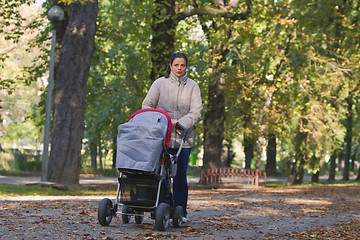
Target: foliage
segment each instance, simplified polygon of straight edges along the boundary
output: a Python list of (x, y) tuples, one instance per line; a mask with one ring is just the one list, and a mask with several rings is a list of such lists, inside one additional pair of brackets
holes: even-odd
[[(149, 61), (149, 54), (147, 50), (150, 37), (150, 32), (144, 23), (149, 21), (150, 7), (149, 2), (120, 1), (122, 2), (106, 1), (101, 1), (98, 19), (98, 30), (96, 38), (96, 42), (97, 50), (93, 58), (89, 81), (87, 87), (87, 108), (85, 117), (86, 125), (85, 136), (89, 144), (93, 143), (105, 150), (105, 153), (112, 153), (114, 146), (113, 138), (117, 133), (117, 126), (125, 122), (132, 113), (141, 107), (141, 102), (148, 86), (150, 70), (147, 66)], [(138, 27), (134, 29), (134, 23)]]
[[(15, 50), (19, 47), (20, 40), (21, 38), (27, 30), (29, 24), (30, 23), (26, 21), (28, 17), (24, 11), (24, 7), (32, 4), (35, 0), (27, 1), (20, 1), (12, 0), (8, 1), (2, 0), (0, 2), (0, 35), (1, 39), (0, 58), (0, 68), (3, 72), (5, 67), (7, 64), (3, 62), (9, 58), (9, 53)], [(11, 78), (7, 75), (1, 74), (0, 77), (0, 87), (5, 90), (11, 93), (13, 89), (13, 84), (15, 83), (15, 79)]]
[[(346, 130), (347, 104), (345, 100), (352, 94), (354, 101), (354, 115), (353, 130), (359, 127), (359, 42), (359, 3), (355, 1), (328, 1), (324, 0), (270, 1), (256, 0), (252, 2), (250, 15), (245, 19), (227, 18), (230, 12), (209, 1), (175, 1), (177, 22), (175, 38), (175, 50), (187, 52), (189, 59), (188, 75), (199, 83), (204, 103), (203, 116), (208, 112), (209, 88), (215, 78), (214, 67), (220, 57), (225, 57), (219, 69), (223, 77), (225, 102), (224, 137), (230, 143), (236, 138), (242, 141), (241, 135), (249, 135), (255, 144), (260, 138), (267, 139), (270, 134), (275, 135), (278, 142), (278, 163), (286, 173), (294, 159), (298, 168), (303, 167), (310, 172), (316, 172), (333, 151), (343, 148)], [(99, 15), (97, 23), (96, 50), (92, 62), (87, 89), (85, 124), (84, 156), (90, 156), (89, 147), (94, 144), (99, 147), (99, 151), (107, 156), (114, 153), (117, 126), (127, 120), (131, 113), (141, 107), (141, 102), (150, 85), (151, 61), (151, 40), (153, 36), (151, 25), (154, 12), (154, 1), (117, 1), (105, 0), (99, 2)], [(27, 66), (28, 74), (20, 74), (22, 78), (32, 81), (45, 73), (49, 46), (48, 42), (50, 25), (45, 23), (38, 42), (33, 41), (31, 46), (38, 45), (42, 50), (42, 54), (37, 58), (38, 68)], [(196, 127), (197, 141), (194, 151), (201, 152), (204, 129), (204, 116)], [(20, 126), (16, 120), (17, 124), (8, 126), (12, 138), (20, 138), (29, 133), (25, 131), (20, 135), (21, 129), (32, 129), (27, 125)], [(357, 131), (353, 131), (353, 156), (358, 156), (359, 135)], [(239, 5), (232, 9), (232, 13), (241, 14), (245, 8), (246, 1), (238, 1)], [(41, 124), (39, 110), (36, 106), (31, 105), (35, 123)], [(19, 31), (9, 37), (12, 42), (19, 41), (23, 27), (19, 27)], [(214, 49), (222, 44), (224, 56), (216, 55)], [(173, 16), (160, 16), (156, 21), (162, 21)], [(14, 15), (19, 23), (21, 17), (15, 12), (7, 12)], [(0, 83), (3, 88), (8, 88), (10, 81)], [(12, 78), (13, 83), (21, 78)], [(221, 120), (213, 122), (221, 124)], [(40, 91), (45, 91), (42, 85)], [(225, 35), (226, 30), (231, 34)], [(7, 6), (3, 11), (8, 11)]]
[[(42, 20), (40, 8), (31, 4), (31, 1), (24, 2), (18, 1), (7, 1), (1, 10), (5, 12), (9, 18), (1, 23), (5, 25), (1, 34), (2, 38), (1, 43), (2, 47), (9, 47), (9, 51), (0, 56), (7, 56), (1, 64), (0, 75), (5, 82), (0, 82), (0, 86), (4, 90), (0, 91), (1, 101), (0, 111), (1, 117), (1, 142), (3, 147), (16, 147), (20, 145), (27, 148), (34, 148), (39, 149), (42, 136), (40, 124), (44, 123), (43, 122), (37, 105), (40, 99), (39, 91), (43, 85), (42, 79), (29, 80), (31, 75), (27, 71), (32, 64), (34, 59), (41, 55), (41, 46), (32, 45), (40, 31), (33, 26), (34, 22)], [(19, 29), (16, 31), (12, 29)]]

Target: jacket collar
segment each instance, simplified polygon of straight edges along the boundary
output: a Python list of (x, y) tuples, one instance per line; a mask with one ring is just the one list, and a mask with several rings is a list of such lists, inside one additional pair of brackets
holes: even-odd
[(170, 77), (171, 82), (176, 83), (180, 84), (178, 85), (182, 84), (186, 85), (187, 81), (187, 73), (181, 77), (178, 77), (174, 75), (172, 71), (171, 70)]

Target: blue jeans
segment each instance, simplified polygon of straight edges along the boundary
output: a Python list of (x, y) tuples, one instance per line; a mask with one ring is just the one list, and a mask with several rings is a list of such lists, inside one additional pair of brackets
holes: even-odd
[[(190, 152), (191, 152), (191, 148), (183, 148), (178, 158), (177, 173), (174, 179), (173, 180), (173, 191), (174, 203), (174, 207), (178, 206), (182, 206), (184, 211), (184, 215), (182, 216), (186, 217), (187, 215), (187, 207), (188, 193), (187, 174), (187, 170)], [(169, 153), (174, 155), (177, 153), (178, 149), (169, 148), (168, 151)]]

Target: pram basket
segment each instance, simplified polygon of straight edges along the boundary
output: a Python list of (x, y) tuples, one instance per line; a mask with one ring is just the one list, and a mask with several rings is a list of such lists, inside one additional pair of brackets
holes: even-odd
[(150, 207), (154, 207), (156, 203), (158, 187), (158, 181), (151, 179), (125, 178), (123, 177), (118, 179), (121, 186), (120, 193), (120, 202), (126, 205), (132, 206), (146, 207), (144, 208)]

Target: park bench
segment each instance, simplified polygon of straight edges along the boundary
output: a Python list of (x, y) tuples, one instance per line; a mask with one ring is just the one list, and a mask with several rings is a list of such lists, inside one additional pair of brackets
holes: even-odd
[(244, 183), (253, 185), (258, 186), (260, 177), (266, 178), (266, 172), (258, 170), (239, 168), (224, 167), (226, 168), (223, 168), (204, 169), (201, 171), (200, 184), (206, 184), (229, 183)]

